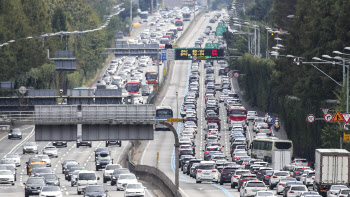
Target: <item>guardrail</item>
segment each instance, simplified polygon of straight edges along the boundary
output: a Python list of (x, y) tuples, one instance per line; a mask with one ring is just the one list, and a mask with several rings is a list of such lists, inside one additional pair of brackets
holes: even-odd
[(129, 151), (128, 156), (128, 166), (129, 170), (142, 180), (150, 182), (156, 185), (162, 191), (165, 196), (173, 196), (182, 197), (182, 195), (181, 194), (177, 192), (176, 187), (172, 180), (167, 177), (165, 173), (154, 167), (145, 165), (136, 165), (132, 160), (131, 154), (133, 149), (133, 148)]

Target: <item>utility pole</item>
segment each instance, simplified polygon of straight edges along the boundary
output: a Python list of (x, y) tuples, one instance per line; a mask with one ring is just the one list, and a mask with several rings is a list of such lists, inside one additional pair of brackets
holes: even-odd
[(133, 18), (132, 20), (132, 0), (130, 0), (130, 22), (129, 33), (131, 37), (132, 22)]
[(151, 0), (151, 16), (153, 13), (153, 1), (155, 0)]

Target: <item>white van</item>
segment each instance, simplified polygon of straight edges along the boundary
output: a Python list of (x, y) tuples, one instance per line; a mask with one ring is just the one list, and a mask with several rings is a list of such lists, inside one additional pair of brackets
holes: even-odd
[(78, 195), (81, 195), (84, 191), (87, 185), (97, 185), (97, 180), (99, 180), (99, 178), (94, 171), (80, 170), (77, 177), (77, 191)]

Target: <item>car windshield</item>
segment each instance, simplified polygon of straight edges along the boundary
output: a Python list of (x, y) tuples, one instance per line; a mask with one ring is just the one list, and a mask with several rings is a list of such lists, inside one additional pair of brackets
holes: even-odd
[(1, 170), (0, 173), (0, 175), (12, 175), (12, 172), (8, 170)]
[(35, 171), (37, 173), (50, 173), (51, 171), (51, 169), (49, 168), (35, 168), (37, 169), (33, 169), (33, 173)]
[(100, 154), (99, 156), (98, 154), (97, 160), (111, 160), (111, 159), (110, 155), (106, 154)]
[(27, 142), (23, 145), (26, 146), (36, 146), (36, 143), (34, 142)]
[(96, 180), (96, 176), (95, 173), (80, 173), (79, 176), (79, 180)]
[(348, 187), (344, 185), (341, 185), (337, 186), (332, 186), (331, 190), (339, 190), (345, 188), (346, 188)]
[(341, 194), (349, 194), (350, 192), (350, 188), (349, 190), (345, 189), (347, 190), (343, 190), (342, 189)]
[(240, 175), (249, 173), (251, 171), (247, 170), (245, 171), (236, 171), (236, 175)]
[(143, 188), (141, 184), (128, 184), (127, 187), (127, 189), (142, 189)]
[(285, 179), (281, 179), (280, 182), (285, 182), (296, 181), (296, 179), (294, 178), (287, 178)]
[(273, 174), (276, 176), (287, 176), (290, 174), (287, 172), (277, 172)]
[(119, 165), (108, 165), (106, 168), (106, 170), (112, 170), (121, 168), (121, 166)]
[(43, 159), (49, 159), (49, 156), (47, 155), (39, 155), (36, 157)]
[(136, 179), (136, 176), (133, 174), (121, 174), (119, 177), (119, 179)]
[(262, 182), (251, 182), (246, 184), (248, 185), (245, 187), (265, 187), (265, 184)]
[(45, 179), (56, 179), (57, 178), (55, 174), (46, 174), (42, 175)]
[(199, 164), (198, 169), (208, 170), (215, 169), (214, 165), (200, 165)]
[(87, 186), (85, 190), (85, 192), (104, 192), (105, 191), (103, 186)]
[(19, 158), (19, 156), (15, 154), (9, 154), (5, 156), (7, 157), (5, 158)]
[(37, 178), (30, 178), (27, 180), (27, 184), (39, 184), (44, 185), (45, 184), (44, 179), (40, 178), (41, 179)]
[(42, 188), (42, 191), (45, 191), (43, 192), (48, 191), (60, 191), (60, 188), (57, 186), (46, 186)]
[(56, 147), (45, 147), (45, 150), (56, 150)]
[(306, 191), (306, 187), (302, 186), (293, 186), (292, 185), (291, 190), (298, 191)]

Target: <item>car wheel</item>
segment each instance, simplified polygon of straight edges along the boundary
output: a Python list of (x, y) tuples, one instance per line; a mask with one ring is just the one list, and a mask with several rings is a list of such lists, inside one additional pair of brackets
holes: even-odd
[(103, 183), (106, 183), (107, 181), (105, 177), (103, 177)]
[(82, 192), (80, 191), (76, 192), (79, 194), (77, 195), (81, 195)]
[(25, 151), (23, 151), (23, 154), (25, 154)]
[(223, 185), (223, 181), (220, 180), (220, 185)]
[(201, 181), (196, 180), (196, 183), (201, 183)]
[(13, 182), (12, 185), (15, 185), (15, 182)]
[(96, 165), (96, 171), (99, 171), (99, 169)]
[(74, 185), (72, 181), (71, 183), (71, 187), (75, 186)]
[(29, 197), (29, 195), (27, 194), (25, 194), (25, 197)]
[(79, 145), (76, 145), (76, 148), (79, 148)]
[(235, 188), (235, 185), (231, 184), (231, 188)]
[(270, 190), (273, 190), (274, 187), (271, 185), (269, 187)]

